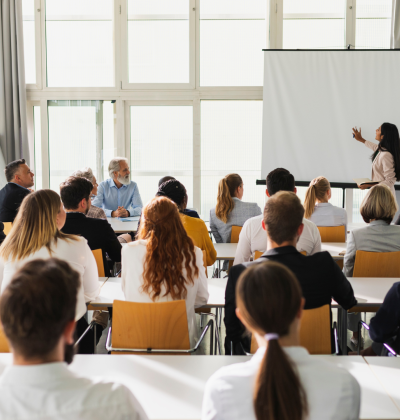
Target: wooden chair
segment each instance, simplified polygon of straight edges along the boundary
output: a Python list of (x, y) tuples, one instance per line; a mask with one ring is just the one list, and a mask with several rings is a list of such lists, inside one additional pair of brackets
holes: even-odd
[[(232, 226), (231, 233), (231, 238), (230, 243), (238, 243), (239, 241), (239, 236), (242, 229), (242, 226)], [(229, 263), (228, 272), (233, 265), (233, 261), (231, 260)]]
[(202, 332), (199, 340), (194, 348), (190, 349), (190, 343), (185, 300), (154, 303), (143, 303), (120, 301), (116, 300), (113, 304), (112, 333), (110, 327), (107, 339), (106, 348), (114, 354), (190, 354), (196, 351), (208, 330), (211, 329), (210, 342), (210, 349), (211, 355), (213, 348), (213, 333), (214, 325), (212, 319), (208, 322)]
[(92, 252), (96, 261), (98, 272), (99, 277), (105, 277), (104, 265), (103, 258), (102, 250), (100, 249), (95, 249), (97, 250), (92, 250)]
[(5, 335), (2, 327), (0, 323), (0, 353), (9, 353), (10, 351), (9, 345), (7, 339)]
[(12, 226), (12, 222), (3, 222), (4, 226), (4, 234), (7, 236), (11, 230)]
[(343, 225), (341, 226), (318, 226), (318, 229), (320, 233), (321, 237), (321, 242), (345, 242), (346, 240), (346, 235), (345, 226)]
[(394, 252), (377, 252), (357, 251), (355, 261), (353, 273), (353, 277), (394, 277), (392, 278), (400, 277), (400, 251)]
[[(303, 311), (303, 316), (300, 329), (300, 345), (306, 348), (310, 354), (332, 354), (331, 347), (331, 331), (330, 310), (330, 306), (328, 304), (318, 308), (306, 310)], [(250, 352), (253, 354), (259, 348), (254, 336), (253, 338), (252, 336)]]

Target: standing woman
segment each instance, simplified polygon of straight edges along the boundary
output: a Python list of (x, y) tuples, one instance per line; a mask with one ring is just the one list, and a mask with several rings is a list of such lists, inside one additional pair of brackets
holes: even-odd
[(347, 231), (347, 213), (345, 209), (333, 205), (328, 201), (331, 197), (331, 189), (329, 181), (325, 177), (321, 176), (312, 180), (306, 192), (304, 203), (305, 213), (304, 217), (312, 222), (317, 226), (345, 226), (345, 231)]
[(253, 264), (244, 272), (239, 279), (236, 289), (237, 313), (240, 320), (255, 337), (259, 347), (254, 356), (247, 362), (233, 364), (222, 368), (212, 375), (206, 384), (203, 402), (202, 420), (321, 420), (358, 420), (360, 407), (360, 386), (348, 371), (324, 361), (311, 357), (305, 348), (300, 346), (300, 325), (305, 301), (302, 294), (299, 282), (291, 271), (281, 264), (270, 261)]
[[(237, 174), (229, 174), (222, 179), (219, 183), (218, 189), (217, 204), (215, 208), (210, 210), (210, 229), (217, 243), (229, 243), (231, 240), (231, 234), (232, 226), (243, 226), (248, 219), (261, 214), (261, 210), (257, 203), (250, 203), (242, 201), (244, 191), (242, 178)], [(226, 260), (222, 269), (226, 270), (228, 265)]]
[[(375, 139), (379, 141), (378, 145), (365, 140), (361, 134), (361, 127), (358, 132), (357, 128), (353, 128), (353, 134), (355, 139), (363, 143), (374, 152), (371, 157), (372, 163), (372, 181), (386, 184), (391, 190), (395, 197), (395, 191), (394, 186), (395, 182), (400, 180), (400, 139), (399, 132), (395, 124), (387, 123), (383, 123), (376, 131), (376, 135)], [(371, 187), (371, 184), (358, 185), (360, 189), (367, 189)]]

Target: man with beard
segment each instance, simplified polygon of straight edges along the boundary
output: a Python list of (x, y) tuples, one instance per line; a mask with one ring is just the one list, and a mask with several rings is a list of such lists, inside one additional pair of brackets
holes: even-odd
[(130, 180), (130, 173), (127, 158), (117, 157), (110, 161), (109, 167), (108, 167), (110, 178), (100, 183), (98, 187), (98, 193), (92, 204), (95, 206), (103, 208), (107, 217), (119, 217), (140, 216), (143, 205), (137, 184)]

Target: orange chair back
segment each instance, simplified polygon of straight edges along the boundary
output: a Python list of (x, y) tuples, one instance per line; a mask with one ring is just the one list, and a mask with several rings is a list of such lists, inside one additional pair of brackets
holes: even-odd
[(400, 277), (400, 251), (394, 252), (377, 252), (357, 251), (356, 254), (355, 263), (353, 273), (353, 277)]
[(104, 265), (103, 258), (102, 250), (100, 249), (95, 249), (97, 250), (93, 250), (92, 252), (96, 261), (98, 272), (99, 277), (105, 277)]
[(318, 226), (318, 229), (320, 233), (321, 237), (321, 242), (344, 242), (346, 241), (346, 237), (345, 226), (343, 225), (341, 226), (328, 226), (326, 227)]
[(8, 341), (5, 335), (2, 327), (0, 323), (0, 353), (9, 353), (10, 351)]
[(181, 350), (190, 348), (190, 344), (186, 308), (186, 304), (184, 300), (154, 303), (143, 303), (120, 301), (116, 300), (113, 304), (112, 333), (112, 347), (117, 348), (148, 349), (172, 349)]
[(4, 226), (4, 234), (7, 236), (11, 230), (12, 226), (12, 223), (10, 222), (3, 222)]
[(230, 243), (238, 243), (239, 241), (239, 236), (242, 229), (242, 226), (232, 226), (231, 234), (231, 238)]

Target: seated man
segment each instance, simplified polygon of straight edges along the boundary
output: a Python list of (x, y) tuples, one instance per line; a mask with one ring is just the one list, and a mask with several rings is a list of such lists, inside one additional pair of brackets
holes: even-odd
[(338, 266), (328, 252), (319, 252), (309, 256), (304, 256), (295, 248), (304, 228), (303, 221), (304, 209), (298, 197), (292, 192), (281, 191), (273, 195), (267, 202), (265, 206), (262, 224), (267, 233), (267, 251), (256, 261), (233, 266), (230, 271), (225, 294), (225, 316), (226, 334), (225, 348), (226, 354), (230, 354), (232, 341), (234, 354), (240, 353), (240, 341), (247, 348), (248, 340), (242, 339), (245, 329), (235, 314), (236, 305), (235, 294), (235, 288), (239, 277), (248, 265), (270, 260), (281, 263), (289, 268), (296, 276), (302, 288), (302, 292), (305, 299), (305, 309), (317, 308), (330, 303), (332, 298), (346, 310), (354, 306), (357, 302), (351, 285)]
[(111, 160), (108, 168), (109, 172), (110, 178), (100, 183), (98, 187), (97, 195), (92, 204), (103, 209), (107, 217), (119, 217), (140, 216), (143, 205), (137, 184), (130, 180), (130, 173), (127, 159), (122, 157), (118, 157)]
[(114, 231), (107, 220), (86, 217), (91, 205), (90, 195), (92, 189), (92, 185), (90, 181), (84, 178), (76, 177), (69, 177), (66, 181), (60, 184), (60, 194), (66, 213), (66, 222), (61, 231), (67, 234), (73, 234), (82, 236), (86, 239), (91, 250), (102, 249), (104, 268), (107, 277), (110, 276), (110, 270), (107, 263), (106, 252), (113, 262), (121, 262), (121, 251), (122, 247)]
[(13, 364), (5, 368), (0, 378), (0, 418), (9, 419), (84, 419), (147, 419), (142, 407), (131, 393), (125, 386), (109, 382), (91, 380), (77, 375), (70, 370), (65, 362), (72, 363), (75, 322), (75, 309), (80, 280), (79, 275), (66, 262), (56, 259), (30, 261), (19, 270), (1, 296), (0, 303), (0, 318), (13, 355)]
[(33, 179), (34, 175), (28, 166), (25, 162), (25, 159), (19, 159), (8, 164), (5, 169), (5, 174), (7, 182), (6, 186), (0, 190), (0, 221), (5, 222), (13, 222), (16, 216), (23, 199), (32, 191), (28, 189), (34, 185)]
[[(250, 218), (244, 224), (239, 237), (239, 241), (233, 266), (235, 265), (250, 261), (251, 256), (253, 256), (255, 251), (259, 251), (264, 252), (267, 248), (267, 236), (262, 227), (263, 214)], [(267, 197), (271, 197), (276, 193), (280, 191), (288, 191), (296, 193), (295, 180), (292, 174), (284, 168), (277, 168), (268, 174), (266, 181), (267, 188), (266, 193)], [(317, 226), (309, 220), (303, 218), (304, 230), (296, 246), (297, 250), (300, 252), (306, 251), (307, 256), (321, 251), (321, 237)]]

